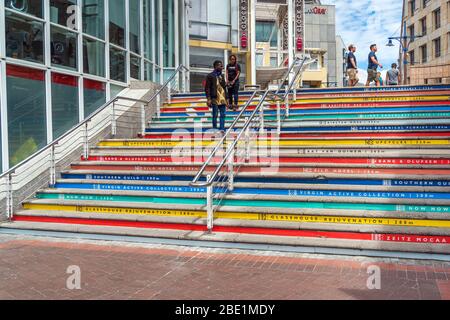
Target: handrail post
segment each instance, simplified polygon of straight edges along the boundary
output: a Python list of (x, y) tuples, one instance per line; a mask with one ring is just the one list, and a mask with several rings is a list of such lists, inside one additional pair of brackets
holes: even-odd
[[(207, 216), (207, 226), (208, 232), (211, 232), (213, 228), (213, 214), (214, 216), (213, 207), (213, 182), (211, 182), (211, 184), (207, 186), (206, 202)], [(207, 181), (210, 181), (211, 176), (209, 174), (207, 177)]]
[[(168, 104), (171, 104), (171, 92), (172, 88), (171, 87), (171, 83), (169, 83), (167, 87), (168, 92), (167, 97)], [(176, 77), (175, 78), (176, 80)]]
[(289, 107), (290, 109), (289, 101), (290, 95), (289, 88), (290, 87), (286, 86), (286, 98), (285, 100), (286, 118), (290, 117), (289, 116)]
[(260, 111), (259, 109), (260, 115), (260, 134), (263, 134), (264, 132), (265, 127), (264, 114), (264, 108), (265, 102), (264, 102), (260, 104)]
[(228, 146), (228, 149), (232, 148), (231, 154), (228, 159), (228, 187), (230, 191), (233, 191), (234, 189), (234, 165), (235, 153), (236, 151), (231, 142)]
[(51, 187), (55, 186), (56, 182), (56, 168), (55, 149), (55, 145), (53, 145), (51, 146), (50, 159), (50, 185)]
[(112, 105), (111, 116), (111, 133), (113, 137), (115, 137), (117, 133), (117, 126), (115, 110), (115, 103), (114, 101)]
[(279, 135), (281, 132), (281, 105), (280, 101), (277, 101), (277, 134)]
[(6, 211), (8, 220), (11, 221), (13, 218), (13, 194), (12, 177), (12, 173), (9, 173), (7, 176), (7, 182), (6, 186), (7, 196)]
[(161, 116), (161, 97), (159, 93), (156, 98), (157, 102), (156, 100), (157, 108), (157, 118), (159, 119)]
[(89, 136), (88, 127), (89, 121), (85, 123), (84, 130), (83, 129), (84, 134), (83, 141), (84, 139), (83, 146), (83, 152), (84, 158), (85, 160), (89, 160)]
[(250, 161), (250, 127), (248, 127), (245, 132), (245, 161), (248, 162)]
[(140, 105), (141, 110), (141, 134), (144, 135), (145, 135), (146, 127), (146, 117), (145, 106), (142, 102)]

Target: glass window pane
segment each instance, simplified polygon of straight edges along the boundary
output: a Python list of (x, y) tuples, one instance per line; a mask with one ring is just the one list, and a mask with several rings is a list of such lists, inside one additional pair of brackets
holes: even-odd
[(208, 40), (224, 42), (230, 42), (230, 27), (226, 26), (209, 24), (209, 29)]
[(75, 30), (77, 29), (76, 22), (76, 8), (77, 0), (50, 0), (50, 21), (64, 26)]
[(110, 78), (117, 81), (126, 82), (126, 56), (125, 51), (121, 50), (111, 47), (110, 50)]
[(231, 25), (230, 5), (230, 1), (216, 0), (208, 0), (208, 22), (213, 23), (229, 25)]
[(112, 84), (111, 83), (110, 88), (111, 99), (115, 98), (117, 95), (125, 89), (125, 87), (119, 86)]
[(130, 51), (140, 54), (140, 0), (129, 0), (129, 24), (130, 30), (129, 34), (130, 40)]
[(13, 58), (27, 60), (42, 63), (44, 62), (44, 48), (43, 44), (44, 34), (44, 27), (43, 23), (19, 16), (6, 11), (6, 17), (5, 22), (6, 26), (5, 30), (6, 46), (6, 56)]
[(193, 21), (203, 22), (207, 22), (207, 0), (198, 0), (196, 1), (192, 1), (191, 4), (192, 8), (189, 11), (190, 20)]
[(175, 52), (174, 33), (175, 35), (174, 28), (174, 7), (173, 0), (167, 0), (163, 2), (163, 62), (163, 67), (175, 67)]
[(105, 36), (104, 14), (105, 14), (104, 0), (83, 0), (83, 13), (82, 11), (83, 18), (83, 32), (90, 35), (94, 36), (103, 40)]
[(278, 29), (275, 23), (276, 22), (268, 21), (257, 21), (256, 24), (256, 41), (259, 42), (270, 42), (270, 46), (272, 47), (276, 47), (278, 42)]
[(29, 1), (19, 0), (20, 1), (14, 0), (5, 0), (4, 3), (5, 3), (5, 7), (8, 8), (24, 13), (42, 18), (43, 16), (43, 0), (33, 0)]
[(109, 24), (110, 42), (125, 48), (125, 0), (116, 0), (112, 1), (109, 1)]
[(146, 81), (154, 81), (153, 74), (153, 64), (148, 62), (144, 62), (144, 66), (145, 70), (144, 79)]
[(52, 65), (55, 65), (72, 69), (77, 69), (77, 34), (73, 32), (68, 31), (64, 29), (52, 26), (51, 29), (51, 59)]
[(46, 120), (45, 75), (43, 71), (11, 65), (7, 65), (6, 71), (7, 75), (7, 97), (8, 131), (10, 164), (12, 167), (46, 145), (47, 141)]
[(131, 55), (130, 58), (130, 74), (131, 78), (138, 80), (142, 79), (141, 78), (140, 73), (140, 58), (133, 55)]
[(160, 56), (160, 37), (159, 35), (161, 30), (159, 20), (160, 22), (159, 16), (160, 18), (159, 12), (160, 14), (160, 1), (156, 0), (155, 1), (155, 49), (155, 61), (157, 65), (161, 65)]
[(145, 58), (150, 59), (148, 60), (154, 61), (153, 56), (153, 51), (152, 53), (153, 47), (153, 25), (154, 17), (152, 13), (153, 0), (144, 0), (144, 54)]
[(154, 61), (152, 50), (153, 46), (153, 41), (152, 43), (154, 36), (153, 30), (152, 13), (152, 6), (153, 0), (144, 0), (144, 54), (145, 58), (150, 59), (148, 60)]
[(83, 40), (83, 62), (84, 60), (83, 67), (85, 73), (86, 73), (103, 77), (105, 76), (105, 58), (104, 60), (105, 52), (105, 46), (102, 42), (93, 40), (85, 37)]
[(105, 83), (91, 80), (87, 79), (83, 79), (84, 91), (84, 110), (85, 118), (89, 117), (93, 113), (106, 102), (106, 87)]
[(78, 78), (73, 76), (65, 75), (56, 73), (52, 73), (52, 108), (53, 130), (54, 140), (66, 132), (79, 122), (78, 91)]

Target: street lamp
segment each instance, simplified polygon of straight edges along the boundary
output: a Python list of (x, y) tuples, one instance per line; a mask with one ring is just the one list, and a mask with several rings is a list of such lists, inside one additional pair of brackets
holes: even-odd
[[(404, 35), (405, 36), (397, 37), (389, 37), (388, 39), (388, 43), (385, 45), (388, 47), (393, 47), (395, 46), (393, 42), (393, 40), (397, 40), (400, 44), (400, 48), (402, 49), (404, 57), (403, 58), (404, 72), (402, 77), (404, 85), (405, 83), (406, 85), (407, 64), (409, 63), (407, 59), (407, 56), (409, 49), (410, 44), (417, 38), (419, 38), (423, 36), (423, 35), (412, 36), (408, 36)], [(406, 30), (405, 29), (404, 34), (406, 34)]]

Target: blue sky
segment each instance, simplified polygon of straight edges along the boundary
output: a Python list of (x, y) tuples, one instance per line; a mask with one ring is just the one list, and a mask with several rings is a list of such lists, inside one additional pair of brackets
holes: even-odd
[(395, 47), (386, 47), (389, 36), (400, 36), (401, 21), (402, 15), (402, 0), (322, 0), (322, 4), (332, 4), (336, 5), (336, 14), (337, 34), (341, 35), (347, 47), (351, 43), (355, 44), (357, 48), (356, 56), (358, 61), (359, 67), (363, 73), (367, 66), (367, 58), (369, 51), (369, 46), (373, 43), (378, 44), (378, 51), (377, 55), (385, 70), (389, 69), (392, 62), (397, 62), (399, 49), (397, 45), (399, 43), (394, 40)]

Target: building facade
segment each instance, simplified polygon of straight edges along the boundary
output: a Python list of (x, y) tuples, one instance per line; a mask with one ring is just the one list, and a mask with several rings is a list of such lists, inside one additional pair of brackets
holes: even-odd
[(108, 100), (118, 94), (134, 79), (163, 83), (174, 71), (179, 64), (186, 63), (185, 32), (185, 9), (184, 0), (1, 0), (0, 5), (0, 29), (4, 33), (0, 39), (0, 109), (2, 172), (20, 162), (61, 135), (94, 112)]
[[(239, 20), (242, 15), (240, 11), (240, 0), (191, 0), (188, 11), (189, 29), (189, 54), (191, 73), (190, 89), (194, 91), (202, 91), (201, 84), (206, 74), (210, 72), (214, 60), (221, 60), (227, 63), (229, 55), (233, 53), (237, 56), (242, 69), (241, 86), (256, 84), (257, 80), (252, 73), (253, 69), (264, 68), (275, 68), (285, 66), (288, 57), (286, 21), (286, 17), (288, 4), (287, 0), (252, 0), (244, 1), (248, 7), (249, 12), (248, 29), (248, 46), (245, 50), (241, 50), (239, 42)], [(343, 86), (342, 79), (339, 71), (341, 67), (337, 61), (336, 30), (335, 25), (335, 6), (329, 5), (321, 5), (320, 0), (305, 0), (305, 52), (317, 59), (317, 63), (310, 65), (303, 75), (303, 86), (310, 87)], [(255, 52), (252, 52), (250, 42), (255, 41)]]
[(450, 83), (450, 0), (404, 0), (403, 9), (402, 30), (402, 36), (412, 37), (406, 55), (400, 53), (400, 61), (403, 68), (404, 77), (403, 78), (404, 83), (412, 85)]

